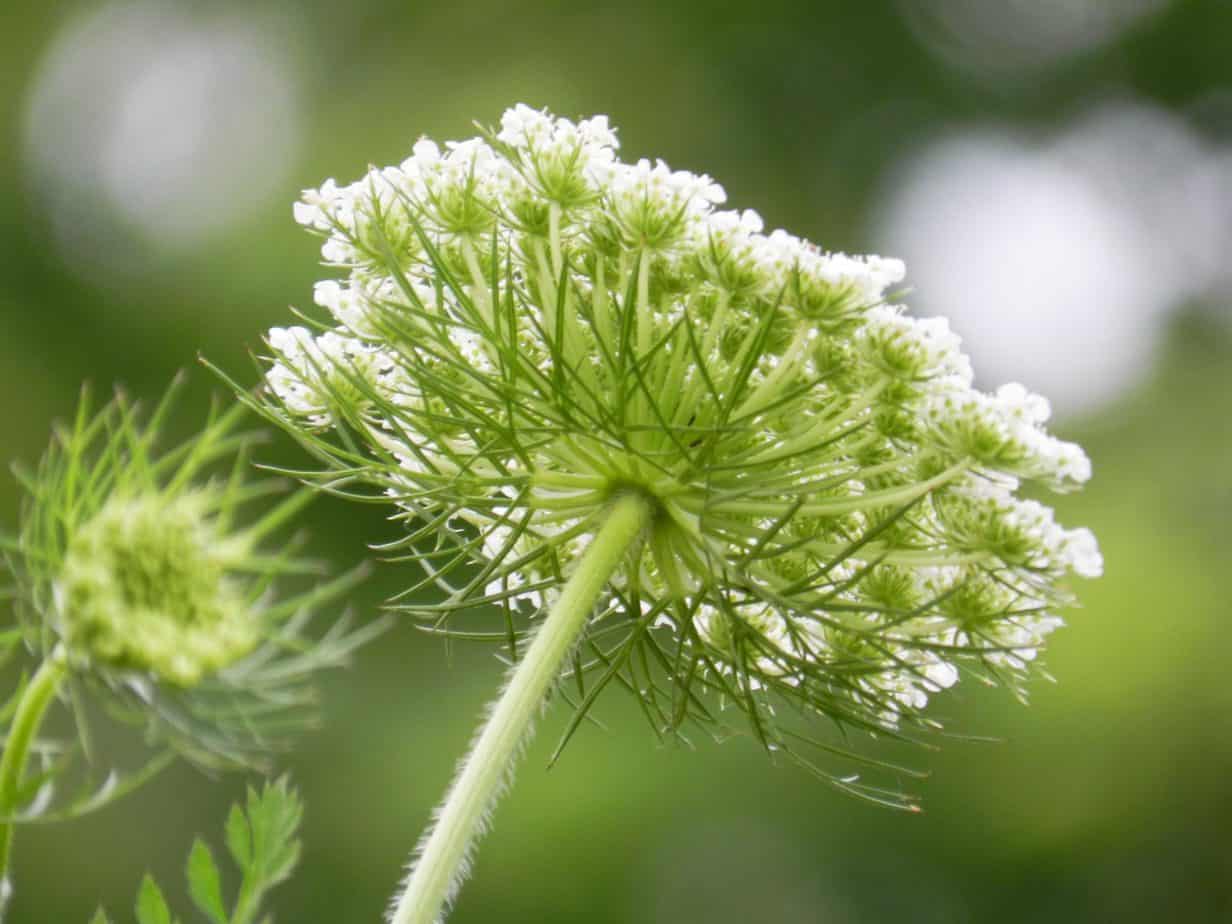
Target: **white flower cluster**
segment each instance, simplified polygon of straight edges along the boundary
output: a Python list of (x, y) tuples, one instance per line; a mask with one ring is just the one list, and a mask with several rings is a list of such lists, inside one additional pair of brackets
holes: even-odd
[(933, 500), (939, 523), (947, 539), (957, 547), (975, 551), (994, 550), (1001, 560), (1041, 573), (1061, 575), (1071, 573), (1090, 578), (1101, 576), (1103, 568), (1102, 557), (1093, 533), (1087, 528), (1066, 529), (1056, 522), (1053, 510), (1036, 500), (1019, 498), (1013, 494), (1014, 482), (974, 479)]
[(1070, 489), (1084, 484), (1091, 476), (1091, 463), (1079, 446), (1056, 438), (1044, 430), (1043, 425), (1051, 415), (1047, 400), (1013, 383), (1001, 386), (993, 396), (970, 389), (943, 389), (929, 395), (923, 409), (927, 430), (939, 446), (971, 459), (990, 470), (1041, 481), (1058, 490)]
[(1067, 576), (1096, 576), (1103, 566), (1091, 532), (1059, 527), (1049, 507), (1016, 497), (1020, 479), (1066, 491), (1088, 480), (1091, 465), (1079, 447), (1047, 433), (1048, 402), (1015, 384), (989, 394), (974, 390), (971, 364), (945, 319), (915, 319), (891, 299), (906, 270), (900, 260), (829, 253), (780, 229), (768, 233), (756, 212), (718, 210), (726, 195), (712, 179), (645, 159), (625, 164), (605, 116), (574, 122), (520, 105), (505, 113), (497, 132), (442, 147), (423, 139), (400, 166), (376, 169), (347, 187), (328, 181), (294, 208), (297, 221), (326, 238), (321, 255), (348, 277), (317, 284), (316, 299), (337, 326), (315, 337), (302, 328), (271, 331), (268, 383), (289, 421), (313, 432), (344, 421), (373, 451), (372, 477), (410, 517), (466, 527), (445, 548), (481, 563), (484, 578), (468, 588), (473, 603), (522, 600), (537, 610), (552, 603), (617, 494), (636, 491), (655, 504), (654, 525), (640, 550), (612, 580), (614, 599), (678, 602), (657, 609), (716, 689), (745, 685), (761, 694), (795, 696), (822, 713), (894, 727), (957, 679), (960, 665), (1023, 676), (1068, 598)]
[(932, 651), (903, 645), (898, 657), (887, 658), (884, 650), (871, 649), (862, 651), (852, 635), (835, 626), (835, 621), (801, 616), (789, 621), (779, 610), (761, 601), (740, 603), (727, 612), (706, 604), (692, 617), (699, 635), (705, 643), (728, 658), (718, 669), (731, 674), (731, 664), (744, 659), (756, 666), (752, 684), (760, 689), (758, 677), (778, 679), (790, 685), (798, 683), (819, 663), (826, 664), (836, 677), (830, 694), (857, 700), (885, 727), (896, 728), (905, 709), (917, 712), (926, 706), (929, 696), (957, 684), (959, 677), (956, 667)]
[(984, 662), (996, 670), (1024, 673), (1037, 658), (1049, 634), (1064, 624), (1049, 600), (1018, 588), (987, 580), (973, 580), (962, 568), (943, 567), (923, 574), (924, 585), (933, 595), (946, 597), (942, 610), (952, 618), (933, 627), (932, 637), (956, 651), (967, 649), (979, 651)]
[(269, 331), (268, 342), (277, 358), (267, 373), (267, 381), (290, 411), (304, 418), (315, 426), (325, 426), (336, 422), (331, 413), (343, 403), (353, 411), (366, 408), (370, 403), (369, 395), (375, 392), (397, 404), (405, 403), (405, 384), (392, 357), (378, 346), (345, 334), (328, 331), (316, 337), (304, 326), (274, 328)]
[(918, 319), (905, 315), (896, 307), (881, 305), (869, 310), (865, 323), (854, 336), (856, 347), (871, 366), (880, 373), (879, 378), (913, 384), (928, 382), (934, 383), (934, 391), (966, 389), (972, 384), (973, 373), (969, 359), (961, 350), (961, 339), (950, 330), (948, 321), (943, 318)]

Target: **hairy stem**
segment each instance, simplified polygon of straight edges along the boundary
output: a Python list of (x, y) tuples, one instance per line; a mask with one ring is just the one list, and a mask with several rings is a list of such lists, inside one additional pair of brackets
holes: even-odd
[(588, 622), (607, 583), (650, 520), (652, 506), (645, 498), (631, 493), (617, 499), (541, 627), (493, 708), (450, 790), (391, 915), (391, 924), (435, 924), (466, 874), (471, 843), (484, 827), (486, 817), (509, 777), (511, 769), (541, 707)]
[(67, 671), (66, 659), (62, 650), (57, 647), (43, 662), (23, 691), (13, 719), (0, 761), (0, 921), (12, 890), (9, 873), (15, 827), (12, 817), (21, 806), (22, 794), (21, 787), (28, 762), (30, 750), (50, 704), (54, 698)]

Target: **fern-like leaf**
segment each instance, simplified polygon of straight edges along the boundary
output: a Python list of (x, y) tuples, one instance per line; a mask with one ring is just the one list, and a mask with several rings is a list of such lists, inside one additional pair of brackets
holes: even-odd
[[(249, 788), (244, 805), (232, 805), (225, 827), (227, 849), (240, 872), (240, 884), (230, 911), (224, 896), (223, 880), (212, 850), (201, 838), (195, 840), (187, 861), (186, 872), (189, 895), (196, 909), (212, 924), (273, 924), (273, 917), (263, 913), (262, 907), (268, 892), (288, 878), (298, 863), (301, 850), (299, 829), (302, 818), (302, 801), (285, 777), (275, 782), (267, 782), (261, 789)], [(142, 882), (135, 907), (137, 924), (178, 924), (156, 881), (148, 874)], [(104, 911), (99, 908), (89, 924), (112, 924)]]

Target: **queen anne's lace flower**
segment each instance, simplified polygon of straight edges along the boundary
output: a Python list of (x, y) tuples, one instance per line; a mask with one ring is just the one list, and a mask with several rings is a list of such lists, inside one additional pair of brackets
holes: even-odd
[(622, 163), (615, 134), (603, 117), (574, 122), (518, 105), (486, 137), (443, 146), (421, 140), (408, 160), (341, 187), (330, 180), (295, 207), (296, 220), (324, 237), (323, 257), (347, 276), (318, 284), (316, 298), (337, 325), (322, 332), (271, 330), (268, 380), (277, 413), (346, 478), (373, 483), (414, 527), (408, 543), (450, 599), (428, 610), (439, 629), (440, 614), (489, 603), (505, 608), (510, 645), (518, 646), (517, 612), (550, 606), (616, 498), (636, 493), (654, 507), (651, 524), (614, 577), (577, 666), (624, 678), (662, 728), (714, 717), (702, 689), (747, 712), (761, 740), (784, 751), (792, 739), (773, 703), (783, 699), (861, 729), (890, 731), (923, 724), (926, 701), (970, 670), (1020, 686), (1066, 602), (1069, 575), (1096, 576), (1103, 566), (1091, 532), (1062, 528), (1045, 505), (1017, 496), (1020, 481), (1068, 491), (1088, 480), (1091, 466), (1080, 448), (1047, 433), (1048, 402), (1014, 384), (989, 395), (973, 389), (971, 365), (945, 319), (914, 319), (892, 296), (906, 269), (899, 260), (828, 253), (779, 229), (766, 234), (756, 212), (718, 210), (726, 194), (712, 179), (646, 159)]

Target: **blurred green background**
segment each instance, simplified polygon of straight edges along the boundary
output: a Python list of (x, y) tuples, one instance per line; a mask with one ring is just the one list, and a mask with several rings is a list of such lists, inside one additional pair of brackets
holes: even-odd
[[(556, 768), (543, 769), (565, 715), (557, 708), (544, 723), (451, 922), (885, 922), (1232, 921), (1232, 685), (1229, 681), (1232, 474), (1232, 5), (1224, 0), (971, 0), (556, 3), (57, 3), (5, 0), (0, 17), (0, 385), (5, 457), (35, 460), (53, 419), (70, 414), (83, 379), (152, 397), (200, 352), (249, 381), (263, 330), (289, 321), (288, 303), (310, 307), (317, 245), (290, 220), (299, 189), (403, 158), (418, 135), (457, 139), (519, 100), (570, 115), (610, 113), (626, 154), (710, 173), (726, 186), (730, 203), (835, 249), (905, 255), (924, 310), (953, 312), (987, 384), (1018, 376), (1056, 398), (1060, 431), (1088, 447), (1097, 473), (1087, 492), (1060, 500), (1062, 518), (1097, 531), (1108, 563), (1048, 652), (1058, 684), (1038, 683), (1029, 709), (968, 682), (935, 704), (954, 730), (1004, 739), (994, 744), (953, 741), (911, 757), (933, 775), (920, 786), (925, 814), (902, 816), (846, 799), (791, 768), (773, 766), (750, 740), (659, 747), (634, 706), (615, 694), (598, 707), (608, 730), (584, 729)], [(403, 624), (326, 685), (326, 725), (285, 762), (308, 801), (303, 872), (276, 895), (281, 922), (375, 922), (501, 673), (490, 650), (453, 651)], [(176, 768), (133, 798), (72, 826), (22, 832), (13, 924), (84, 921), (99, 899), (124, 914), (145, 869), (175, 881), (194, 832), (217, 836), (226, 806), (244, 784)], [(316, 549), (343, 566), (395, 532), (378, 511), (322, 502), (312, 512)], [(412, 577), (388, 566), (354, 604), (363, 617)], [(185, 429), (214, 387), (200, 369)], [(14, 523), (16, 488), (0, 486), (0, 522)], [(276, 445), (267, 458), (296, 458)]]

